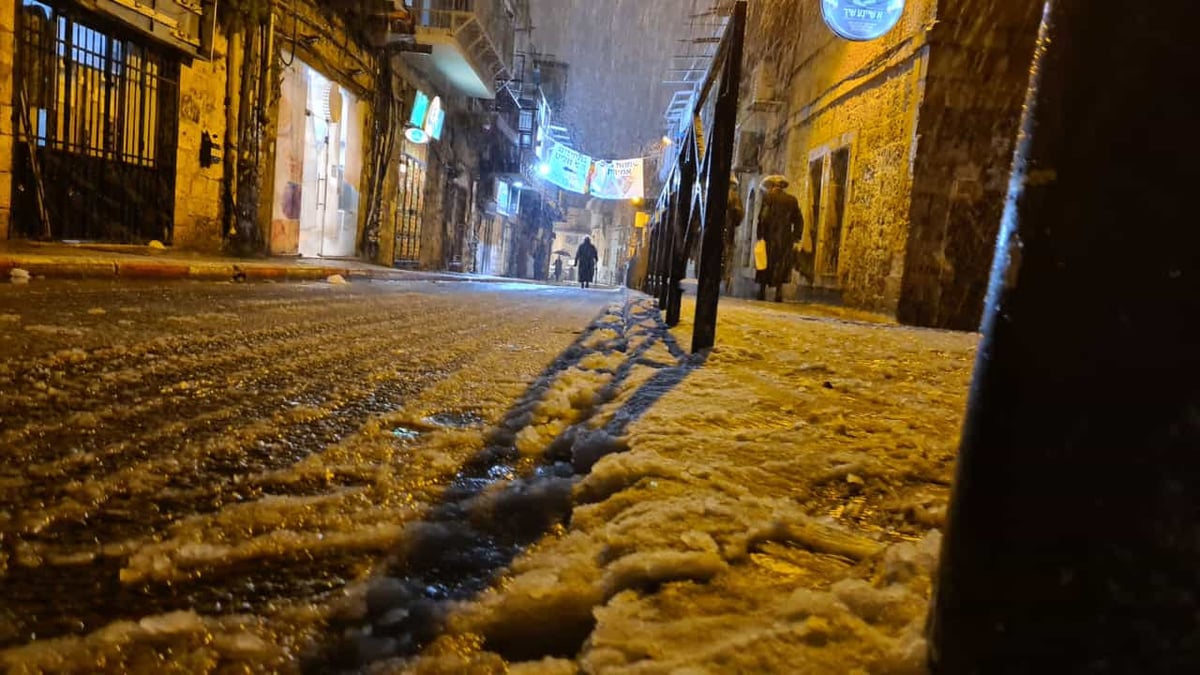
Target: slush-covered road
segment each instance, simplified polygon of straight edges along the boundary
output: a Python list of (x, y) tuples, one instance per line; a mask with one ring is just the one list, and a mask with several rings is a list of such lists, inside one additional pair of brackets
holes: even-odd
[[(8, 664), (45, 661), (77, 638), (119, 645), (194, 633), (198, 620), (211, 638), (206, 658), (222, 662), (293, 657), (320, 618), (316, 607), (351, 581), (367, 576), (393, 549), (404, 526), (435, 500), (462, 462), (480, 447), (481, 434), (617, 295), (605, 292), (516, 284), (438, 283), (328, 285), (36, 282), (26, 286), (0, 285), (0, 580), (5, 588), (0, 620), (0, 653)], [(235, 628), (268, 623), (276, 642), (271, 648)], [(170, 662), (160, 648), (145, 658)], [(204, 670), (200, 663), (182, 664), (184, 670)]]

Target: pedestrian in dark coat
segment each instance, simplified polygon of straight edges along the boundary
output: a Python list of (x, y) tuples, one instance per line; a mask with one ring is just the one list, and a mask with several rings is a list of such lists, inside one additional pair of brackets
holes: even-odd
[(766, 241), (767, 257), (767, 269), (757, 271), (756, 280), (759, 285), (758, 300), (766, 300), (766, 286), (775, 286), (775, 302), (782, 302), (782, 286), (789, 282), (794, 263), (793, 247), (803, 233), (804, 224), (798, 201), (795, 197), (786, 192), (787, 181), (778, 180), (770, 184), (762, 203), (758, 221), (758, 239)]
[(561, 282), (562, 278), (563, 270), (563, 263), (561, 257), (556, 257), (554, 264), (554, 277), (556, 282)]
[(745, 214), (739, 190), (739, 182), (736, 176), (731, 176), (729, 183), (729, 189), (724, 236), (724, 244), (722, 265), (723, 279), (727, 293), (732, 292), (732, 285), (734, 257), (736, 246), (736, 231), (741, 224)]
[(577, 250), (575, 258), (575, 265), (579, 270), (579, 279), (582, 287), (586, 289), (593, 283), (595, 277), (596, 267), (598, 260), (598, 251), (591, 242), (590, 237), (586, 237)]

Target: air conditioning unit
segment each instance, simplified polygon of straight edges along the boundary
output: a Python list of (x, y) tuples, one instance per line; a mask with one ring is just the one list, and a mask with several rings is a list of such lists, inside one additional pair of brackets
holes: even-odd
[(752, 76), (750, 109), (757, 111), (769, 111), (778, 109), (783, 104), (776, 99), (776, 91), (774, 73), (774, 64), (770, 61), (762, 61), (754, 70)]
[(762, 61), (755, 69), (753, 79), (752, 96), (752, 100), (756, 103), (770, 102), (775, 101), (775, 84), (772, 70), (774, 70), (770, 61)]
[(737, 159), (735, 171), (741, 173), (761, 173), (761, 152), (764, 141), (764, 133), (742, 131), (739, 135)]

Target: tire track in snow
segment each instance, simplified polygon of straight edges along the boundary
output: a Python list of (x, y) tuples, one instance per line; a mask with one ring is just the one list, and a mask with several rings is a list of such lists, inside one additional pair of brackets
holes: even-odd
[[(357, 590), (359, 601), (350, 604), (332, 627), (342, 634), (306, 667), (311, 672), (353, 671), (368, 668), (374, 662), (416, 654), (442, 631), (451, 608), (482, 593), (523, 549), (549, 532), (559, 531), (569, 519), (573, 505), (572, 486), (600, 457), (625, 449), (616, 435), (652, 401), (681, 380), (691, 366), (676, 361), (677, 373), (658, 372), (658, 392), (649, 394), (624, 415), (604, 416), (603, 407), (617, 396), (628, 377), (653, 347), (664, 344), (675, 360), (684, 358), (658, 321), (651, 330), (641, 324), (654, 314), (643, 305), (636, 312), (627, 304), (620, 309), (610, 308), (536, 380), (489, 434), (490, 445), (464, 463), (435, 506), (405, 530), (401, 551), (386, 575)], [(553, 629), (534, 640), (511, 640), (502, 630), (483, 635), (489, 649), (522, 659), (571, 654), (593, 629), (591, 619), (563, 615)]]

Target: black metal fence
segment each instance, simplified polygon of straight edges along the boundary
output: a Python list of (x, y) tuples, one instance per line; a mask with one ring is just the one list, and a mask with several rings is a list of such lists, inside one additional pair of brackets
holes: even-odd
[(98, 20), (34, 0), (24, 0), (19, 10), (14, 100), (17, 144), (14, 149), (14, 230), (22, 236), (121, 242), (170, 241), (173, 227), (178, 123), (178, 95), (179, 62), (175, 58), (105, 30)]
[(737, 0), (719, 48), (695, 104), (692, 123), (678, 146), (678, 157), (659, 198), (655, 217), (650, 226), (650, 262), (644, 290), (658, 298), (659, 307), (665, 310), (667, 325), (676, 326), (681, 318), (682, 283), (689, 261), (699, 241), (698, 289), (692, 350), (696, 352), (711, 348), (715, 339), (725, 237), (729, 192), (729, 183), (733, 160), (746, 19), (746, 0)]

